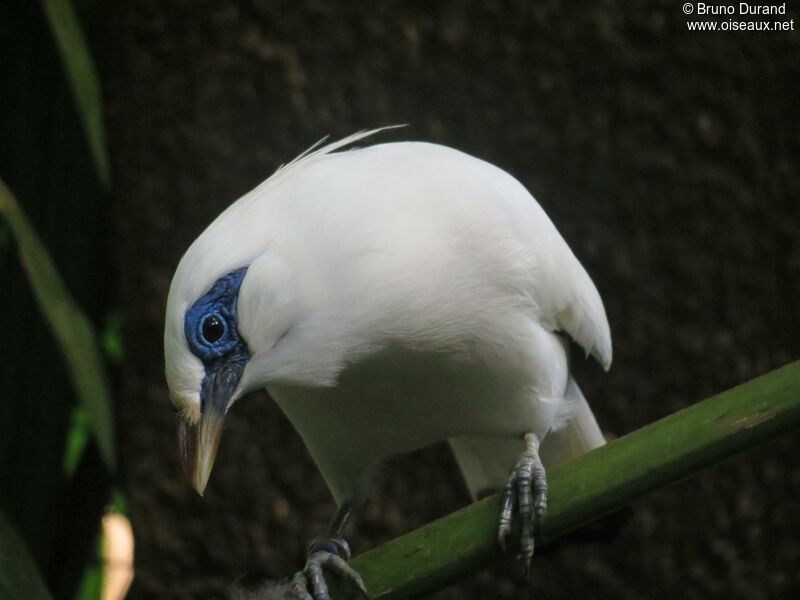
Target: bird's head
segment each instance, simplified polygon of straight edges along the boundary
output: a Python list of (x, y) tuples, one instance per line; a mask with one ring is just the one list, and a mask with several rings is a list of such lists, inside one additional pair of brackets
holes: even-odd
[(250, 349), (239, 330), (238, 301), (242, 283), (248, 267), (241, 267), (220, 277), (180, 315), (174, 315), (173, 323), (168, 323), (165, 335), (166, 372), (173, 403), (181, 413), (178, 432), (181, 461), (187, 476), (200, 494), (204, 491), (218, 448), (224, 418), (230, 404), (239, 393), (243, 373), (251, 355)]
[[(334, 293), (341, 270), (326, 264), (331, 238), (319, 229), (327, 227), (321, 217), (303, 213), (304, 228), (297, 227), (300, 198), (311, 194), (297, 182), (315, 181), (314, 177), (304, 178), (310, 168), (332, 152), (380, 130), (360, 132), (324, 146), (307, 151), (224, 211), (191, 245), (179, 263), (171, 284), (167, 304), (164, 342), (166, 375), (172, 403), (181, 415), (179, 430), (180, 454), (186, 474), (199, 493), (203, 494), (215, 459), (225, 415), (233, 403), (248, 392), (275, 384), (310, 386), (333, 386), (351, 349), (364, 345), (348, 336), (353, 297)], [(325, 186), (310, 187), (326, 198)]]
[(167, 307), (164, 344), (166, 375), (172, 403), (180, 414), (178, 432), (180, 456), (187, 477), (199, 493), (203, 493), (213, 466), (220, 440), (225, 415), (234, 402), (249, 391), (266, 386), (272, 378), (286, 372), (286, 354), (282, 341), (299, 319), (298, 308), (303, 305), (294, 294), (295, 286), (286, 264), (269, 252), (233, 266), (218, 258), (219, 252), (207, 254), (204, 250), (210, 243), (208, 231), (189, 250), (182, 260), (172, 281)]

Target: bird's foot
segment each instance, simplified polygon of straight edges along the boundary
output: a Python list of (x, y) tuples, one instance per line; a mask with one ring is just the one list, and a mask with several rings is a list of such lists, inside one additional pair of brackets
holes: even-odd
[(308, 548), (306, 564), (291, 580), (291, 586), (293, 594), (296, 598), (304, 600), (330, 600), (327, 584), (325, 580), (325, 570), (334, 573), (356, 588), (364, 598), (370, 598), (361, 577), (347, 562), (350, 558), (350, 551), (349, 546), (343, 538), (334, 537), (316, 538)]
[(548, 488), (545, 470), (538, 453), (538, 439), (532, 434), (525, 435), (526, 449), (520, 456), (504, 486), (502, 494), (502, 509), (499, 521), (498, 534), (498, 542), (505, 552), (507, 539), (511, 531), (515, 511), (520, 516), (520, 551), (518, 557), (524, 560), (526, 568), (526, 577), (529, 572), (535, 545), (534, 531), (540, 529), (547, 510), (547, 500)]

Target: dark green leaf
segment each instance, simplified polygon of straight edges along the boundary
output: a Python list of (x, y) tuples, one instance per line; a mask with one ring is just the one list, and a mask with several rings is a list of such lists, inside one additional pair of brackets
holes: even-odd
[(86, 40), (74, 10), (69, 0), (44, 0), (43, 4), (50, 28), (57, 43), (70, 85), (80, 116), (92, 155), (98, 177), (101, 183), (107, 187), (110, 179), (108, 158), (105, 141), (102, 113), (102, 97), (96, 69), (89, 52)]
[(101, 532), (98, 538), (94, 551), (93, 556), (88, 562), (82, 577), (75, 596), (75, 600), (98, 600), (102, 597), (103, 577), (103, 553), (104, 537)]
[(88, 416), (83, 406), (77, 405), (73, 409), (67, 434), (66, 444), (64, 454), (64, 470), (68, 479), (72, 478), (86, 448), (89, 438), (90, 433), (88, 420)]
[(18, 598), (28, 600), (51, 600), (51, 596), (25, 544), (13, 526), (7, 519), (4, 513), (0, 512), (0, 598)]
[(124, 347), (122, 331), (122, 319), (119, 310), (111, 310), (106, 316), (105, 325), (102, 332), (102, 345), (106, 355), (114, 364), (120, 364), (124, 358)]
[(6, 220), (18, 245), (20, 257), (39, 305), (59, 343), (67, 363), (74, 387), (82, 405), (87, 414), (90, 426), (106, 465), (113, 472), (115, 464), (114, 447), (114, 432), (112, 420), (109, 386), (98, 348), (97, 339), (91, 323), (73, 300), (40, 239), (4, 182), (0, 179), (0, 213)]

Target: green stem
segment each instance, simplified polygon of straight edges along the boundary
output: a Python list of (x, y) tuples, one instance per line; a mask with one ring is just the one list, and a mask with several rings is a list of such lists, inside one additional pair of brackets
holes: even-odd
[[(544, 540), (551, 540), (573, 529), (591, 522), (653, 490), (690, 475), (800, 425), (800, 360), (668, 416), (616, 440), (555, 470), (550, 476), (549, 513), (543, 526)], [(416, 597), (431, 593), (488, 564), (501, 555), (496, 540), (496, 526), (500, 509), (498, 497), (491, 496), (355, 558), (351, 565), (361, 573), (373, 598), (387, 599)], [(353, 597), (337, 580), (331, 584), (333, 598)]]

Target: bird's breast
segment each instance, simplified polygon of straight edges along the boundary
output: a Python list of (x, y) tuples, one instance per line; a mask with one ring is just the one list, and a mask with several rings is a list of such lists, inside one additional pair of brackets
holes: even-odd
[(535, 410), (537, 403), (526, 374), (502, 369), (474, 358), (443, 353), (413, 351), (394, 347), (385, 349), (344, 370), (335, 386), (324, 388), (306, 388), (287, 386), (270, 387), (269, 391), (282, 408), (301, 436), (336, 497), (347, 497), (349, 488), (363, 488), (363, 480), (372, 468), (390, 456), (410, 451), (453, 436), (474, 435), (519, 436), (542, 425), (536, 421), (546, 413)]

